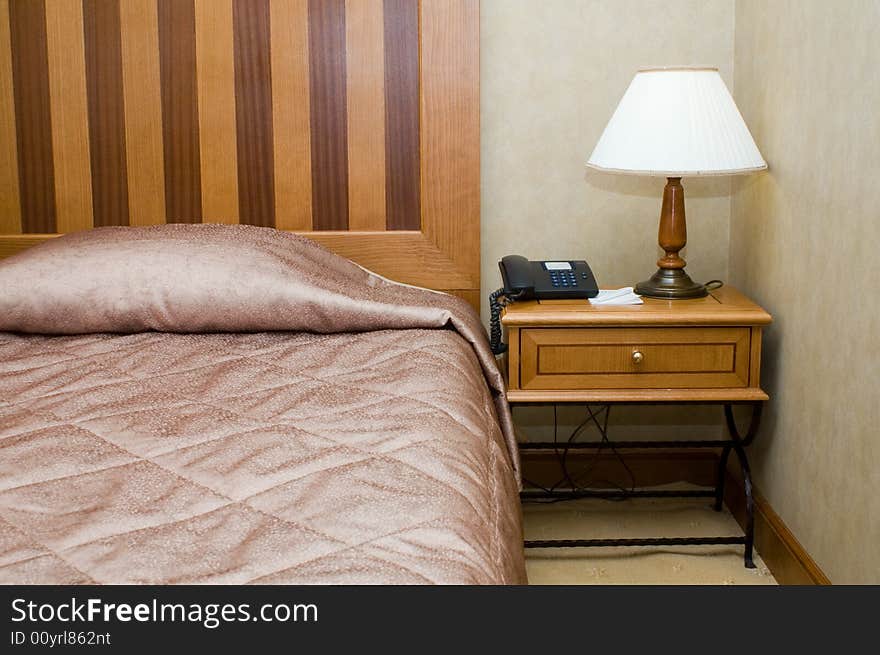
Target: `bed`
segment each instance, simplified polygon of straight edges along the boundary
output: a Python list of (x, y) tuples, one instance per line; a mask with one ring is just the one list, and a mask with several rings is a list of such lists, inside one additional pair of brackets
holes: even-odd
[(302, 237), (268, 228), (209, 225), (168, 225), (143, 228), (105, 228), (63, 236), (0, 263), (0, 555), (1, 583), (271, 583), (409, 583), (504, 584), (525, 582), (516, 450), (501, 378), (476, 313), (460, 298), (388, 281)]
[[(397, 582), (502, 583), (524, 581), (516, 455), (500, 378), (473, 307), (480, 307), (479, 4), (476, 0), (437, 2), (306, 2), (280, 0), (213, 5), (189, 1), (140, 0), (120, 4), (15, 2), (0, 17), (0, 65), (11, 72), (0, 85), (0, 132), (0, 260), (0, 311), (0, 465), (0, 582), (199, 582)], [(383, 279), (448, 292), (440, 294)]]

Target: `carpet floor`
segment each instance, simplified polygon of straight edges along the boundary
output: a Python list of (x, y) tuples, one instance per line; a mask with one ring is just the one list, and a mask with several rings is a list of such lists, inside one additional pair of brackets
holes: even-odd
[[(528, 549), (526, 565), (530, 584), (637, 584), (687, 585), (692, 584), (725, 585), (776, 585), (776, 581), (757, 552), (755, 556), (756, 569), (746, 569), (743, 564), (741, 545), (721, 546), (582, 548)], [(743, 535), (742, 530), (729, 511), (715, 512), (707, 499), (634, 499), (623, 501), (609, 501), (596, 498), (552, 503), (525, 503), (523, 507), (525, 539), (561, 539), (725, 536)]]

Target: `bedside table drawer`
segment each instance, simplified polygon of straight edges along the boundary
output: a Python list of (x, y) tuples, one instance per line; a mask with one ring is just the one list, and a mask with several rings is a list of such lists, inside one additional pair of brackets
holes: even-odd
[(520, 331), (520, 388), (530, 390), (633, 389), (686, 388), (718, 388), (747, 387), (749, 382), (750, 332), (748, 327), (726, 328), (721, 327), (627, 328), (527, 328)]

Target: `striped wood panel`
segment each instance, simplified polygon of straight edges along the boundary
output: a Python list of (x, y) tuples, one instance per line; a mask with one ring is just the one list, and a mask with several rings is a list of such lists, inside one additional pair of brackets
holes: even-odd
[(93, 225), (93, 196), (91, 155), (89, 146), (91, 125), (86, 82), (86, 66), (85, 33), (66, 29), (67, 24), (84, 22), (84, 4), (79, 0), (60, 0), (46, 4), (47, 44), (50, 98), (66, 98), (64, 103), (50, 102), (52, 132), (57, 231), (62, 233), (89, 228)]
[(34, 235), (49, 235), (106, 225), (146, 225), (168, 222), (248, 223), (302, 232), (391, 278), (473, 296), (479, 284), (478, 0), (0, 0), (0, 256), (34, 243)]
[(9, 0), (9, 45), (12, 64), (13, 100), (15, 109), (18, 173), (18, 187), (20, 194), (21, 213), (20, 220), (22, 232), (48, 233), (57, 232), (55, 195), (54, 162), (50, 110), (46, 11), (43, 3), (24, 0)]
[(125, 113), (126, 145), (129, 203), (129, 225), (150, 225), (163, 223), (166, 219), (166, 204), (162, 110), (159, 49), (158, 10), (155, 0), (126, 0), (120, 6), (124, 107), (138, 107), (136, 112)]
[(269, 0), (233, 0), (234, 59), (235, 63), (235, 96), (237, 143), (239, 155), (238, 179), (239, 187), (239, 208), (241, 222), (270, 227), (275, 225), (273, 141), (273, 124), (271, 94), (270, 43), (270, 19)]
[[(158, 36), (163, 136), (166, 222), (200, 222), (202, 214), (201, 193), (201, 164), (200, 147), (201, 137), (198, 110), (198, 98), (196, 60), (196, 24), (195, 3), (177, 0), (158, 0)], [(217, 138), (229, 138), (218, 134)], [(205, 140), (212, 135), (205, 134)]]
[(225, 223), (237, 223), (239, 215), (238, 155), (236, 121), (235, 59), (232, 3), (218, 3), (213, 0), (195, 0), (195, 27), (198, 103), (200, 133), (211, 134), (213, 138), (200, 138), (199, 143), (202, 220), (206, 222)]
[[(93, 207), (93, 222), (95, 226), (124, 225), (129, 224), (128, 207), (128, 193), (123, 96), (120, 11), (118, 5), (104, 0), (83, 0), (83, 13), (89, 129)], [(50, 0), (47, 6), (54, 4), (54, 0)]]

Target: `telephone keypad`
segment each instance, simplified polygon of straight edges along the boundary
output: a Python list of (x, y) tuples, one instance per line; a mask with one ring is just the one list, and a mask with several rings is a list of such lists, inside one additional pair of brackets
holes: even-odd
[(578, 287), (578, 282), (575, 273), (572, 271), (550, 271), (550, 277), (552, 286), (557, 288), (561, 287), (563, 288)]

